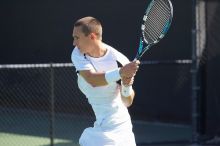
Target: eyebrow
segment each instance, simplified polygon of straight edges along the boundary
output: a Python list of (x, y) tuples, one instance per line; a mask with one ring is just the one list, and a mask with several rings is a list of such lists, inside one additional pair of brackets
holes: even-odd
[(79, 37), (74, 35), (72, 37), (75, 39), (79, 39)]

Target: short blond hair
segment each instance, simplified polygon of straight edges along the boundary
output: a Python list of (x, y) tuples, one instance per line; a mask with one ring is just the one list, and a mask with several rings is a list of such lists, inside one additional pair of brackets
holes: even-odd
[(81, 27), (81, 31), (86, 35), (84, 36), (88, 36), (90, 33), (94, 33), (99, 37), (97, 38), (102, 38), (102, 26), (99, 20), (93, 17), (89, 16), (82, 18), (76, 21), (74, 25), (74, 27)]

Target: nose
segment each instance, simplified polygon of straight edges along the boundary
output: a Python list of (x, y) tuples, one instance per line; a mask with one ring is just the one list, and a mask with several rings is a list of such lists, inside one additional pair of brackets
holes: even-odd
[(73, 46), (74, 46), (78, 45), (76, 44), (76, 40), (74, 38), (73, 42)]

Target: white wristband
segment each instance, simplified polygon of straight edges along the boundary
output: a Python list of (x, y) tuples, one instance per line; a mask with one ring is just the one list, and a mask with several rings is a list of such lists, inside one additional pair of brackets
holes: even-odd
[(125, 86), (122, 84), (121, 94), (125, 97), (128, 97), (132, 95), (133, 91), (132, 86)]
[(121, 79), (120, 72), (119, 73), (120, 68), (115, 69), (110, 71), (107, 71), (105, 74), (105, 78), (108, 84), (109, 83), (115, 82)]

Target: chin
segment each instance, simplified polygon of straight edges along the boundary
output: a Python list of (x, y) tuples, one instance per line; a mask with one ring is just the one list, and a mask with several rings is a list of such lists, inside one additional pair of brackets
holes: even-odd
[(82, 54), (85, 54), (85, 51), (83, 51), (79, 49)]
[(83, 54), (87, 54), (86, 53), (85, 51), (81, 51), (81, 50), (79, 51)]
[(84, 53), (81, 48), (77, 46), (77, 47), (81, 53)]

